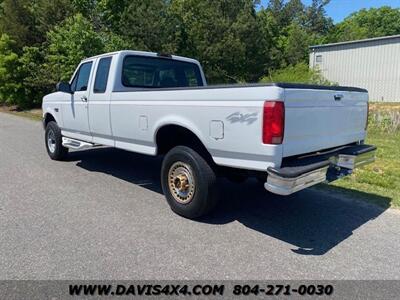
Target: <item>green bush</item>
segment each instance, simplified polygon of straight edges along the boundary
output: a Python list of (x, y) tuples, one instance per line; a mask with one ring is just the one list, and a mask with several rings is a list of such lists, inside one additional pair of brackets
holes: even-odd
[(333, 85), (333, 83), (325, 79), (318, 70), (314, 70), (309, 68), (309, 66), (305, 63), (299, 63), (295, 65), (289, 65), (288, 67), (281, 69), (272, 71), (269, 75), (262, 78), (261, 81), (266, 83), (273, 82), (284, 82), (297, 83), (312, 84), (329, 85)]
[(93, 25), (81, 14), (77, 14), (66, 19), (65, 22), (48, 32), (47, 36), (48, 46), (46, 51), (45, 62), (44, 66), (49, 78), (55, 83), (61, 80), (69, 80), (73, 73), (78, 63), (84, 58), (100, 54), (104, 52), (104, 45), (101, 36), (95, 32)]
[(44, 64), (45, 57), (43, 49), (38, 47), (24, 47), (21, 55), (19, 59), (19, 72), (23, 77), (23, 81), (22, 81), (25, 92), (24, 97), (20, 99), (20, 104), (17, 105), (21, 108), (28, 108), (37, 107), (41, 105), (42, 98), (45, 94), (49, 93), (54, 90), (54, 84), (49, 80), (49, 76), (45, 73)]
[(13, 47), (15, 42), (6, 34), (2, 34), (0, 38), (0, 104), (13, 105), (24, 105), (21, 103), (21, 99), (24, 99), (24, 89), (21, 82), (21, 77), (18, 71), (20, 65), (19, 60), (18, 54), (13, 51)]

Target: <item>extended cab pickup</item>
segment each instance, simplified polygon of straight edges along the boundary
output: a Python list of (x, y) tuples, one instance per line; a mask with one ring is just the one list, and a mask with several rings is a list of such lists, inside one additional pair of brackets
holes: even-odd
[(252, 176), (261, 180), (268, 191), (282, 195), (287, 195), (325, 181), (331, 181), (348, 174), (361, 165), (374, 161), (376, 147), (365, 144), (368, 109), (368, 93), (364, 89), (335, 86), (319, 86), (281, 83), (271, 84), (208, 86), (199, 61), (183, 57), (135, 51), (120, 51), (85, 59), (78, 66), (69, 83), (58, 83), (56, 92), (45, 96), (43, 100), (43, 119), (47, 152), (52, 159), (61, 160), (67, 155), (69, 148), (80, 149), (102, 145), (150, 155), (164, 155), (161, 173), (161, 184), (168, 203), (175, 212), (188, 218), (196, 218), (210, 211), (216, 203), (216, 177), (224, 176), (236, 181), (240, 181)]

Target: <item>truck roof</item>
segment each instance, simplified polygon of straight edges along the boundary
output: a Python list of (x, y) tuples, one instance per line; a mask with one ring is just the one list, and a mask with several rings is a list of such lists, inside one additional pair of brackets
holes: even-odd
[[(127, 54), (141, 56), (158, 57), (163, 56), (163, 55), (159, 53), (142, 51), (128, 50), (122, 50), (118, 51), (106, 53), (105, 53), (83, 59), (82, 62), (85, 61), (105, 56)], [(195, 60), (195, 59), (179, 56), (174, 55), (170, 55), (169, 57), (175, 60), (183, 61), (193, 63), (200, 65), (199, 61)]]

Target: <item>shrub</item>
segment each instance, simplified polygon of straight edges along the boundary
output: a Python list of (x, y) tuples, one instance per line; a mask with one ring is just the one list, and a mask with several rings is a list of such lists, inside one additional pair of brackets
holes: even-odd
[(69, 80), (76, 67), (81, 60), (86, 57), (90, 57), (104, 52), (104, 47), (102, 39), (99, 34), (95, 32), (93, 25), (80, 14), (76, 14), (75, 16), (67, 18), (64, 23), (63, 23), (47, 33), (48, 42), (48, 46), (46, 50), (45, 63), (44, 67), (48, 77), (54, 84), (61, 80)]
[(24, 47), (22, 54), (19, 59), (19, 72), (23, 78), (23, 86), (25, 90), (25, 96), (18, 105), (21, 108), (27, 108), (36, 107), (40, 106), (43, 96), (48, 93), (54, 90), (54, 84), (50, 80), (49, 76), (45, 73), (44, 64), (44, 52), (42, 48), (36, 47)]
[(312, 84), (329, 85), (333, 85), (333, 83), (325, 79), (321, 74), (319, 70), (314, 70), (309, 68), (307, 64), (302, 62), (295, 65), (289, 65), (288, 67), (281, 69), (272, 71), (269, 75), (262, 78), (260, 82), (282, 82), (299, 83)]
[(24, 99), (24, 90), (21, 81), (21, 77), (18, 71), (19, 65), (19, 58), (17, 54), (12, 50), (15, 42), (7, 35), (3, 34), (0, 38), (0, 103), (10, 105), (18, 105), (22, 104), (20, 99)]

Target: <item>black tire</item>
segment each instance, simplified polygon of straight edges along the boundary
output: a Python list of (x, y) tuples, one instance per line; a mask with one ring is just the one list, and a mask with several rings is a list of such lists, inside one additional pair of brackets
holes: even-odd
[[(161, 181), (164, 194), (172, 210), (176, 213), (184, 217), (191, 219), (198, 218), (207, 214), (215, 207), (218, 198), (217, 195), (216, 176), (214, 171), (204, 158), (191, 148), (184, 146), (177, 146), (169, 151), (164, 158), (161, 171)], [(184, 173), (183, 180), (186, 187), (189, 186), (182, 194), (187, 195), (181, 198), (177, 188), (183, 182), (176, 178), (182, 175)]]
[[(56, 122), (52, 121), (51, 121), (47, 124), (45, 132), (45, 144), (47, 152), (49, 156), (52, 160), (64, 160), (66, 157), (68, 153), (68, 148), (62, 146), (62, 139), (61, 130), (58, 126)], [(49, 142), (49, 139), (53, 140), (51, 141), (53, 142)]]

